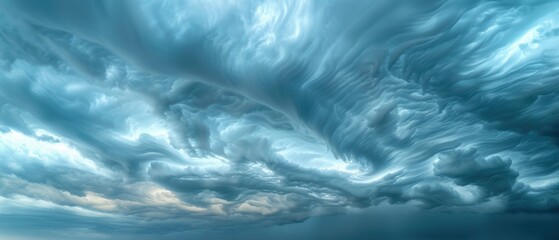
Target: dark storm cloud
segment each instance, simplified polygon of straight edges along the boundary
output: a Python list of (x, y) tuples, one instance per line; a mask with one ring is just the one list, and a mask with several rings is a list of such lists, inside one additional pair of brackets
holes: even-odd
[[(319, 215), (337, 214), (387, 203), (431, 211), (487, 213), (518, 212), (555, 213), (559, 207), (559, 168), (557, 82), (559, 12), (555, 1), (352, 1), (117, 1), (21, 0), (0, 2), (0, 170), (0, 198), (2, 218), (31, 219), (36, 229), (67, 228), (69, 233), (86, 225), (101, 238), (135, 233), (174, 233), (192, 229), (229, 228), (246, 224), (264, 226), (297, 222)], [(43, 218), (55, 219), (42, 226)]]
[(435, 165), (435, 175), (448, 177), (453, 179), (457, 185), (462, 186), (472, 184), (478, 186), (491, 195), (509, 192), (515, 183), (518, 173), (511, 169), (511, 159), (504, 160), (497, 156), (490, 157), (486, 159), (479, 159), (475, 149), (469, 149), (464, 151), (454, 151), (440, 157), (440, 159)]

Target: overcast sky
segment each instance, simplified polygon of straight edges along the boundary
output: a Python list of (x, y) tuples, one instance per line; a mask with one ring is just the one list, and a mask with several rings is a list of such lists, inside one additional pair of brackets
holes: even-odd
[(559, 77), (559, 1), (529, 0), (398, 1), (320, 0), (279, 1), (273, 0), (143, 0), (5, 0), (0, 2), (0, 239), (14, 239), (287, 239), (559, 239)]

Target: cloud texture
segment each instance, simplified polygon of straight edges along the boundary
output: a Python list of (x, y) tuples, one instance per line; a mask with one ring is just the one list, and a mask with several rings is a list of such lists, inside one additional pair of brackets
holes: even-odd
[(488, 214), (501, 213), (551, 213), (559, 211), (559, 48), (559, 2), (538, 0), (405, 1), (196, 1), (137, 1), (7, 0), (0, 3), (0, 228), (23, 225), (33, 229), (64, 229), (71, 236), (76, 232), (102, 237), (114, 234), (170, 234), (197, 229), (225, 229), (243, 225), (269, 226), (303, 221), (309, 217), (342, 213), (372, 206), (391, 204), (436, 212)]

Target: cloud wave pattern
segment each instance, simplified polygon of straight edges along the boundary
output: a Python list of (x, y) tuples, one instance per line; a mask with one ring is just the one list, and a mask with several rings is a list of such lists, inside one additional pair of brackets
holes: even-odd
[(538, 0), (406, 1), (195, 1), (134, 1), (8, 0), (0, 2), (0, 210), (4, 219), (53, 218), (52, 226), (78, 228), (88, 225), (96, 232), (142, 231), (150, 226), (160, 232), (231, 226), (250, 223), (269, 225), (297, 222), (318, 215), (342, 213), (351, 209), (386, 204), (407, 205), (432, 211), (492, 213), (513, 212), (554, 212), (559, 210), (559, 52), (559, 2)]

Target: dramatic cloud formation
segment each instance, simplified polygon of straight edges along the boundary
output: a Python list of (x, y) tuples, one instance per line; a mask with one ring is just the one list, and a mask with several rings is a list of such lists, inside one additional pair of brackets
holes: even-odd
[[(223, 238), (218, 231), (273, 225), (269, 233), (259, 230), (261, 236), (288, 229), (305, 232), (310, 239), (343, 236), (309, 233), (312, 224), (334, 226), (349, 219), (375, 219), (390, 215), (406, 229), (399, 233), (376, 227), (351, 237), (373, 236), (399, 238), (471, 238), (468, 232), (456, 229), (431, 235), (420, 228), (436, 228), (431, 225), (412, 226), (408, 218), (426, 218), (433, 222), (449, 222), (473, 228), (469, 221), (501, 221), (487, 239), (528, 236), (506, 233), (506, 225), (526, 227), (523, 218), (541, 224), (528, 230), (549, 237), (559, 235), (551, 230), (559, 209), (559, 93), (559, 2), (551, 0), (512, 0), (424, 1), (404, 0), (206, 1), (0, 0), (0, 230), (10, 236), (97, 239), (151, 236), (177, 238), (185, 236)], [(336, 220), (319, 221), (320, 216), (341, 214)], [(302, 222), (299, 228), (279, 225)], [(406, 215), (397, 218), (392, 211)]]

